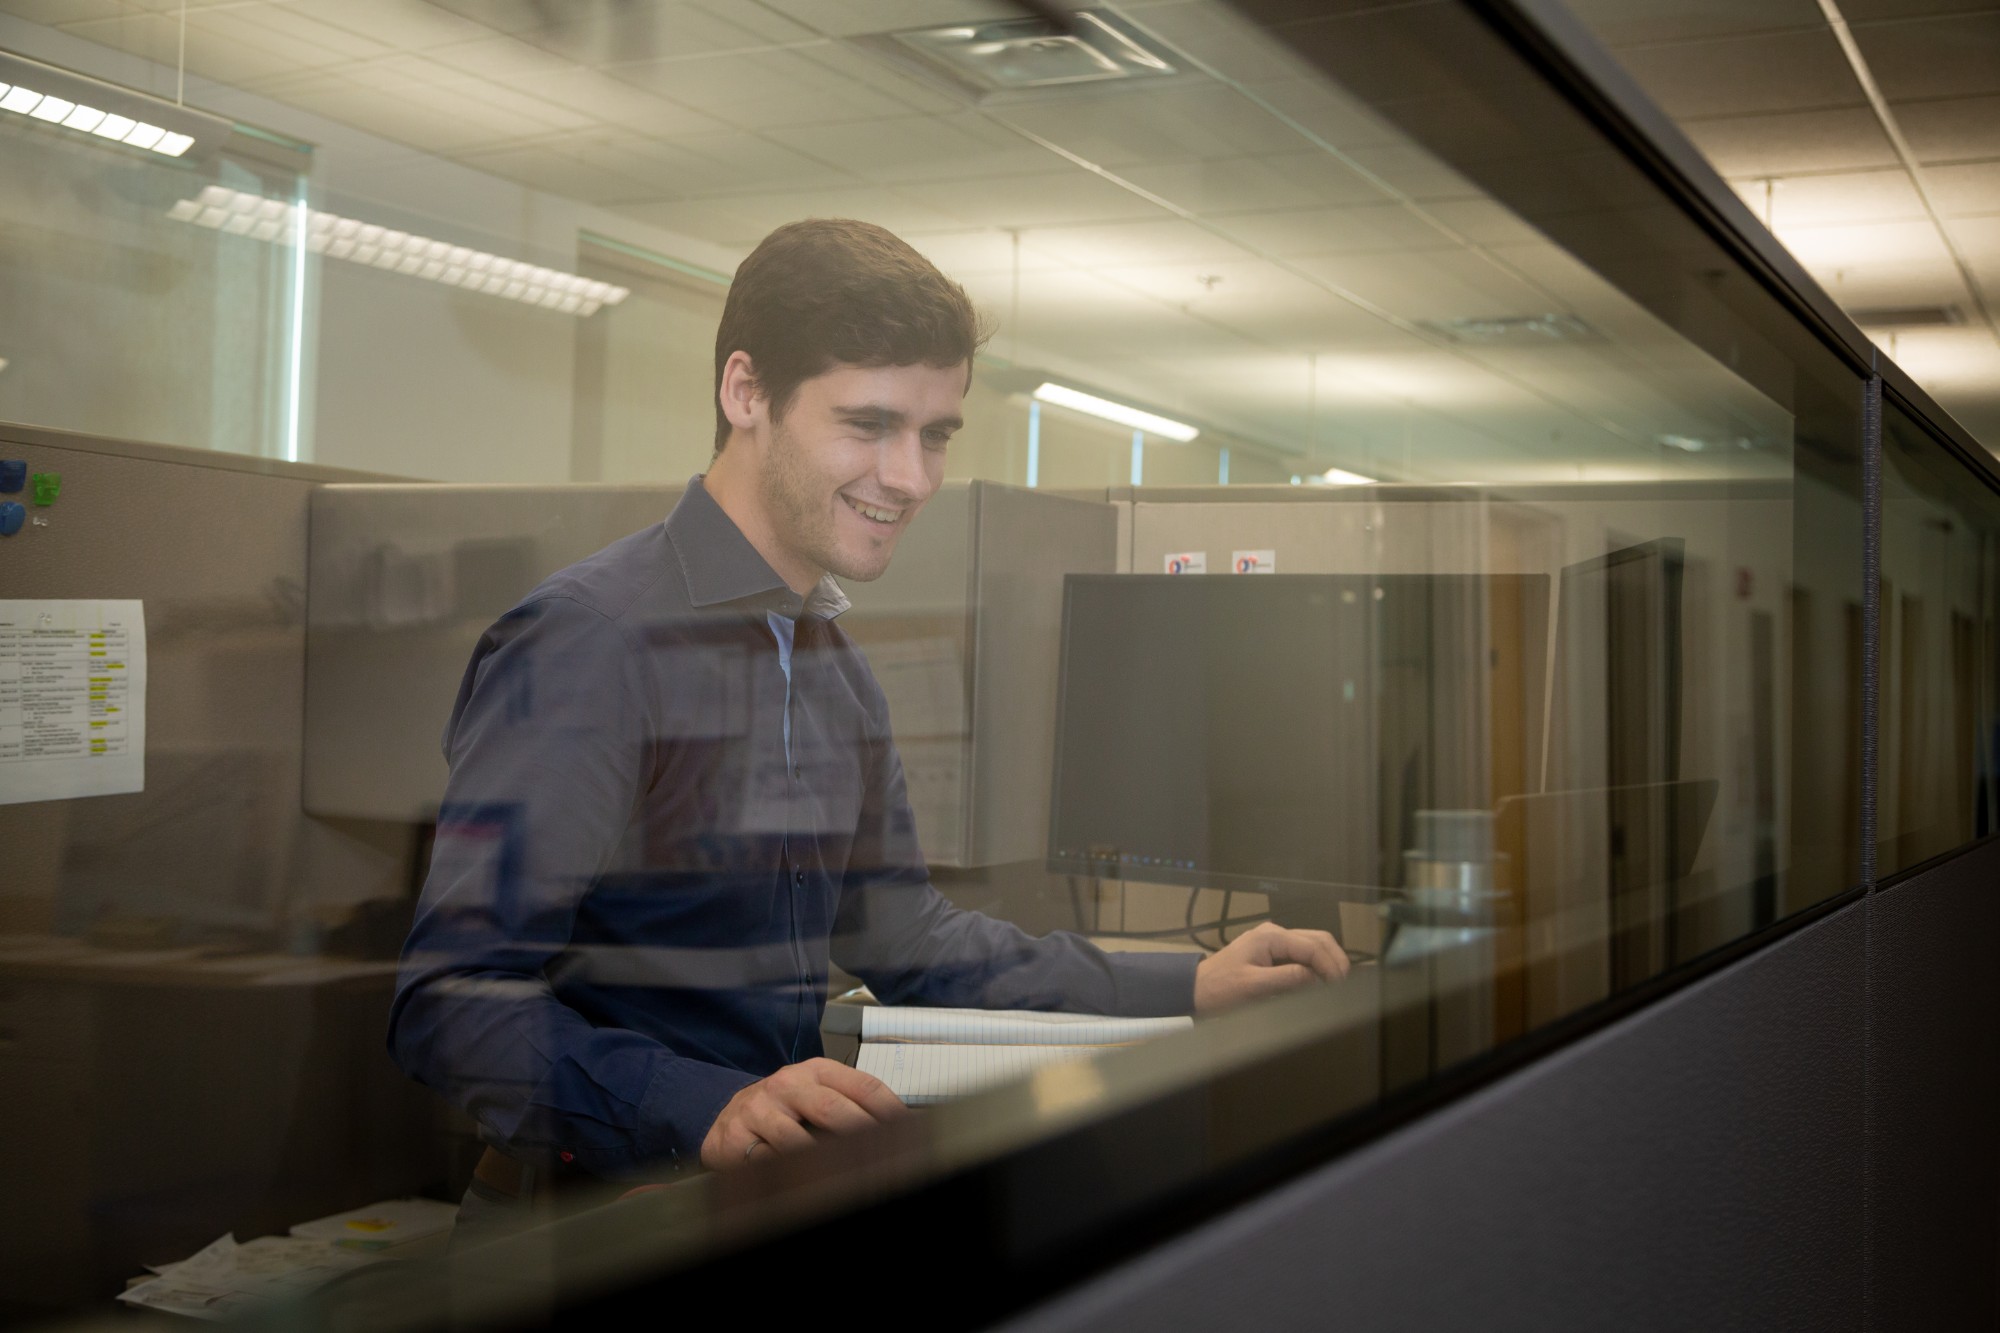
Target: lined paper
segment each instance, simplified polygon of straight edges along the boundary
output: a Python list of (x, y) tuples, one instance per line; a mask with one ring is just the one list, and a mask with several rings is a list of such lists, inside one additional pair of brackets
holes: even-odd
[(1038, 1066), (1086, 1059), (1104, 1049), (1100, 1046), (1048, 1045), (971, 1045), (899, 1042), (863, 1043), (855, 1067), (881, 1080), (908, 1106), (932, 1105), (1022, 1077)]
[(1192, 1027), (1192, 1018), (1185, 1016), (1139, 1018), (1018, 1010), (1003, 1011), (909, 1006), (870, 1006), (862, 1009), (862, 1041), (886, 1043), (946, 1043), (1078, 1047), (1134, 1044)]

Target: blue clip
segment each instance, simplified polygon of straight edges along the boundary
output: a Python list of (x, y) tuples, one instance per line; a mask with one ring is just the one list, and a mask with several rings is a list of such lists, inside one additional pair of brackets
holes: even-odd
[(0, 493), (20, 493), (25, 487), (27, 475), (27, 463), (23, 460), (0, 460)]
[(13, 536), (24, 526), (26, 516), (26, 508), (18, 502), (9, 501), (0, 504), (0, 536)]

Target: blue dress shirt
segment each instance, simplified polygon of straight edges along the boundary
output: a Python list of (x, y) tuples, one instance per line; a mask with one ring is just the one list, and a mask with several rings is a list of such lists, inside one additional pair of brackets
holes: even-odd
[(562, 1161), (608, 1179), (695, 1160), (710, 1125), (735, 1092), (785, 1065), (818, 1055), (830, 960), (863, 979), (883, 1002), (1151, 1015), (1192, 1009), (1194, 956), (1104, 953), (1072, 933), (1032, 938), (1010, 924), (952, 907), (932, 886), (917, 843), (885, 700), (858, 647), (832, 623), (847, 602), (830, 578), (805, 599), (790, 591), (695, 478), (668, 519), (553, 575), (484, 633), (467, 668), (443, 742), (451, 770), (428, 876), (405, 950), (390, 1021), (389, 1048), (403, 1069), (472, 1114), (491, 1143), (530, 1162)]

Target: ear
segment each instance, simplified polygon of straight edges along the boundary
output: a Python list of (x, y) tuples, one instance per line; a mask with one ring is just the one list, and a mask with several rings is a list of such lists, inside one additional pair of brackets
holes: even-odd
[(719, 406), (735, 432), (752, 433), (760, 429), (766, 421), (768, 401), (756, 379), (754, 365), (748, 353), (739, 350), (732, 352), (725, 364), (718, 393)]

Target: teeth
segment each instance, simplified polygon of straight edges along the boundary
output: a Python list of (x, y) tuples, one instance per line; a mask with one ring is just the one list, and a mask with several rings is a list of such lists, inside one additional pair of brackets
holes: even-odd
[(894, 523), (900, 517), (900, 511), (880, 508), (849, 499), (848, 502), (855, 510), (871, 520), (883, 523)]

